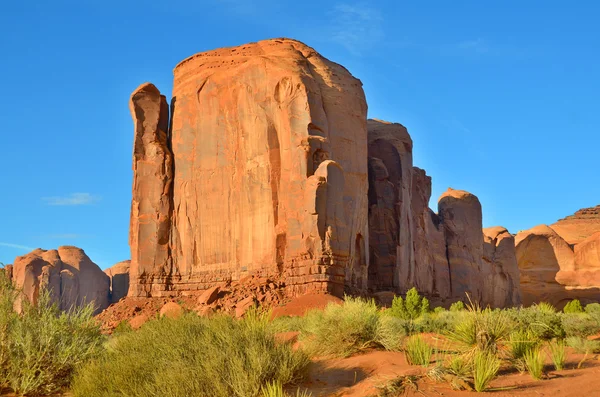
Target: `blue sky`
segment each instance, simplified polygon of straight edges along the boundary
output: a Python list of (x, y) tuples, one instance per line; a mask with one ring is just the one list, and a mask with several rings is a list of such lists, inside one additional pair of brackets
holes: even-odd
[(414, 161), (433, 177), (433, 209), (438, 197), (448, 186), (476, 193), (483, 205), (484, 226), (503, 225), (513, 232), (542, 223), (550, 223), (580, 208), (600, 204), (599, 148), (600, 110), (600, 3), (593, 1), (375, 1), (173, 0), (165, 1), (101, 0), (3, 1), (0, 5), (0, 74), (2, 123), (0, 165), (0, 262), (9, 263), (35, 246), (48, 249), (67, 244), (81, 247), (103, 268), (129, 257), (128, 234), (131, 183), (132, 123), (127, 106), (130, 93), (140, 84), (149, 80), (170, 97), (173, 67), (184, 58), (200, 51), (276, 37), (292, 37), (307, 43), (332, 60), (342, 64), (363, 81), (369, 107), (369, 116), (404, 123), (414, 140)]

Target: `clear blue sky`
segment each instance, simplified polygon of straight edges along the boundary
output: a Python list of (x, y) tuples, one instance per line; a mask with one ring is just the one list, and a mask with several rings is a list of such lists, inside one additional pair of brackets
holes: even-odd
[(0, 3), (0, 86), (1, 144), (0, 217), (0, 262), (9, 263), (32, 247), (53, 248), (65, 244), (80, 246), (103, 268), (129, 257), (128, 234), (131, 182), (132, 124), (128, 108), (128, 96), (140, 83), (151, 81), (170, 97), (173, 67), (184, 58), (200, 51), (276, 37), (292, 37), (311, 45), (328, 58), (342, 64), (363, 82), (369, 106), (369, 116), (404, 123), (413, 137), (415, 163), (433, 177), (433, 209), (438, 196), (449, 186), (474, 192), (484, 205), (484, 226), (503, 225), (513, 232), (542, 223), (550, 223), (580, 208), (600, 204), (599, 147), (600, 119), (600, 3), (593, 1), (377, 1), (169, 0), (97, 0), (7, 1)]

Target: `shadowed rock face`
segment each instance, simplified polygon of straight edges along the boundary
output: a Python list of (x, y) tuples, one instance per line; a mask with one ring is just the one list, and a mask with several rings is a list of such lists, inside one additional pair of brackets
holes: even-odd
[(127, 296), (130, 282), (129, 281), (130, 266), (131, 260), (127, 260), (118, 263), (114, 265), (110, 268), (104, 271), (110, 278), (110, 302), (115, 303)]
[(443, 300), (465, 299), (468, 292), (474, 301), (498, 307), (520, 304), (519, 276), (512, 236), (503, 228), (491, 229), (484, 243), (481, 206), (477, 197), (465, 191), (450, 189), (440, 197), (438, 207), (439, 216), (428, 207), (431, 191), (431, 178), (422, 170), (412, 166), (412, 141), (403, 125), (376, 120), (368, 120), (369, 192), (369, 239), (370, 259), (368, 277), (370, 290), (403, 293), (414, 286), (422, 293)]
[(132, 94), (131, 106), (135, 127), (134, 180), (130, 240), (132, 254), (130, 296), (156, 296), (206, 289), (218, 282), (252, 273), (287, 275), (288, 288), (295, 293), (318, 290), (342, 295), (344, 288), (365, 290), (367, 278), (367, 172), (366, 105), (361, 83), (344, 68), (322, 57), (310, 47), (293, 40), (271, 40), (197, 54), (183, 61), (176, 67), (172, 102), (171, 129), (167, 132), (167, 108), (164, 99), (153, 85), (145, 84)]
[(516, 235), (516, 249), (518, 265), (520, 269), (523, 300), (525, 305), (543, 301), (548, 302), (560, 308), (573, 299), (579, 299), (584, 303), (600, 301), (600, 233), (593, 234), (586, 239), (572, 246), (551, 227), (540, 225), (528, 230), (520, 232)]
[(47, 250), (37, 249), (26, 255), (18, 257), (14, 260), (12, 276), (16, 287), (21, 290), (24, 297), (36, 304), (42, 289), (47, 289), (50, 293), (52, 301), (58, 303), (62, 310), (68, 310), (74, 307), (80, 307), (93, 301), (97, 313), (109, 305), (109, 277), (94, 263), (87, 256), (84, 251), (76, 247), (68, 246), (63, 246), (55, 250)]

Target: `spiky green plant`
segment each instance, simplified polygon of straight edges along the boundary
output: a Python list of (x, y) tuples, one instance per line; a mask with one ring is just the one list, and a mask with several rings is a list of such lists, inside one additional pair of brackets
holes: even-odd
[(475, 391), (480, 392), (485, 391), (488, 387), (490, 382), (495, 378), (500, 367), (501, 362), (496, 355), (488, 351), (477, 351), (473, 359), (473, 376)]
[(261, 387), (261, 391), (262, 395), (261, 397), (310, 397), (313, 395), (305, 390), (303, 391), (299, 388), (297, 389), (295, 394), (293, 395), (286, 393), (281, 382), (279, 381), (273, 381)]
[(472, 363), (467, 360), (464, 356), (460, 355), (453, 355), (448, 363), (448, 369), (455, 375), (459, 377), (466, 377), (471, 373), (472, 369)]
[(566, 360), (566, 354), (565, 343), (562, 341), (551, 341), (548, 345), (549, 352), (556, 370), (561, 370), (564, 368), (564, 364)]
[(405, 354), (407, 361), (410, 365), (420, 365), (425, 367), (429, 365), (433, 352), (433, 348), (428, 344), (425, 341), (421, 336), (417, 335), (408, 338), (406, 342), (405, 349)]
[(509, 341), (510, 352), (511, 358), (515, 360), (522, 359), (526, 353), (538, 347), (541, 342), (538, 338), (536, 334), (532, 331), (528, 329), (517, 329), (510, 334)]
[(537, 380), (541, 379), (543, 375), (544, 365), (544, 356), (540, 348), (535, 348), (525, 353), (523, 358), (526, 367), (529, 373), (533, 378)]

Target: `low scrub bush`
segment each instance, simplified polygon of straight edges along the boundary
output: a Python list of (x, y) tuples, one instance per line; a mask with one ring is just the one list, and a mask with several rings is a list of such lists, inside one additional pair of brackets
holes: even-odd
[(593, 316), (583, 312), (568, 312), (561, 315), (562, 327), (567, 337), (571, 336), (584, 337), (600, 333), (600, 324)]
[(430, 362), (433, 353), (433, 349), (430, 345), (426, 343), (422, 337), (417, 335), (408, 338), (406, 342), (405, 349), (405, 354), (407, 361), (410, 365), (417, 365), (428, 366)]
[(515, 308), (502, 310), (506, 313), (510, 320), (508, 324), (511, 327), (523, 330), (529, 330), (533, 332), (537, 338), (544, 340), (551, 340), (555, 338), (563, 339), (566, 335), (562, 325), (561, 313), (557, 313), (553, 306), (544, 302), (525, 308)]
[(600, 303), (590, 303), (585, 306), (585, 312), (588, 314), (600, 314)]
[(574, 349), (577, 353), (584, 354), (600, 353), (600, 341), (594, 341), (579, 337), (568, 337), (566, 340), (566, 344), (570, 347)]
[(261, 395), (269, 383), (278, 382), (283, 385), (300, 380), (309, 361), (306, 355), (300, 351), (294, 351), (290, 345), (277, 343), (273, 332), (269, 326), (269, 313), (250, 311), (241, 321), (222, 315), (205, 318), (189, 313), (177, 319), (162, 318), (148, 322), (138, 331), (120, 335), (114, 339), (111, 347), (102, 357), (87, 364), (78, 371), (72, 385), (74, 396), (88, 397), (120, 395), (132, 397), (153, 396), (169, 396), (256, 397)]
[(454, 329), (447, 333), (448, 338), (457, 344), (462, 353), (468, 354), (472, 357), (477, 351), (484, 351), (493, 354), (497, 354), (501, 346), (508, 338), (509, 330), (509, 320), (505, 311), (485, 309), (481, 309), (477, 304), (469, 307), (462, 320), (455, 325)]
[(447, 365), (449, 370), (455, 375), (459, 377), (465, 377), (469, 375), (472, 371), (472, 363), (467, 360), (464, 356), (460, 355), (453, 355), (449, 361)]
[(313, 395), (306, 391), (302, 391), (301, 389), (297, 389), (296, 393), (292, 394), (286, 393), (280, 381), (276, 381), (267, 384), (261, 388), (261, 397), (310, 397)]
[(378, 322), (374, 339), (377, 344), (390, 351), (400, 351), (402, 348), (404, 340), (407, 334), (407, 328), (408, 326), (406, 321), (401, 319), (389, 316), (381, 316)]
[(380, 315), (379, 310), (373, 300), (366, 300), (359, 298), (346, 297), (342, 304), (329, 303), (324, 310), (313, 310), (308, 312), (304, 320), (300, 338), (306, 351), (311, 355), (330, 356), (339, 356), (346, 357), (365, 349), (377, 345), (376, 341), (379, 325)]
[(463, 302), (462, 301), (459, 301), (452, 303), (449, 310), (453, 312), (457, 312), (460, 311), (465, 310), (465, 306)]
[(488, 387), (490, 382), (495, 378), (500, 367), (501, 362), (496, 355), (487, 351), (479, 351), (474, 355), (473, 362), (473, 373), (474, 387), (477, 392), (485, 391)]
[(542, 352), (539, 348), (535, 348), (526, 352), (523, 358), (527, 369), (529, 373), (534, 379), (538, 380), (542, 378), (544, 367), (544, 356)]
[(70, 383), (74, 370), (99, 354), (105, 339), (101, 334), (99, 327), (93, 317), (94, 306), (90, 305), (80, 309), (74, 309), (68, 312), (61, 312), (56, 304), (52, 304), (49, 292), (44, 290), (40, 294), (37, 305), (33, 305), (23, 298), (21, 315), (16, 315), (13, 309), (14, 301), (17, 297), (17, 293), (5, 275), (0, 272), (0, 388), (8, 387), (18, 394), (33, 396), (52, 394), (64, 388)]

